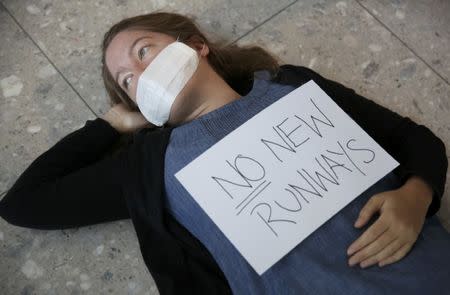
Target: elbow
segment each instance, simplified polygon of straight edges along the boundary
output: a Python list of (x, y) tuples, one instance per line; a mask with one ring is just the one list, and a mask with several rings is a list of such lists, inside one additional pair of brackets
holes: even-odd
[(445, 172), (445, 178), (447, 173), (448, 167), (448, 157), (447, 155), (445, 143), (441, 140), (439, 139), (440, 143), (441, 141), (441, 146), (443, 157), (442, 161), (443, 161), (442, 165), (444, 166)]
[[(431, 129), (426, 126), (421, 124), (417, 124), (417, 127), (420, 128), (424, 131), (423, 133), (427, 134), (430, 139), (430, 141), (435, 147), (435, 151), (442, 157), (443, 163), (447, 168), (448, 164), (446, 146), (443, 140), (434, 133)], [(412, 120), (408, 118), (410, 121)], [(415, 124), (414, 121), (413, 124)]]
[(442, 159), (442, 165), (445, 169), (445, 174), (446, 174), (448, 167), (448, 158), (447, 153), (446, 146), (443, 140), (436, 135), (430, 130), (428, 129), (435, 141), (438, 148), (437, 151), (439, 148), (439, 154), (441, 155)]
[(444, 159), (445, 165), (448, 169), (448, 158), (447, 154), (446, 147), (445, 143), (439, 138), (437, 136), (437, 138), (440, 143), (443, 155), (444, 155)]
[(17, 225), (16, 221), (14, 220), (14, 216), (13, 211), (15, 211), (12, 207), (8, 201), (7, 203), (4, 199), (0, 201), (0, 217), (10, 224), (15, 225)]
[(440, 172), (441, 182), (445, 184), (446, 180), (446, 176), (448, 168), (448, 156), (446, 148), (444, 141), (440, 138), (427, 127), (423, 125), (418, 125), (425, 130), (428, 134), (430, 139), (430, 143), (432, 143), (432, 146), (430, 146), (430, 150), (432, 150), (434, 155), (435, 161), (435, 169)]
[(18, 220), (14, 217), (18, 216), (14, 213), (20, 211), (15, 201), (18, 197), (10, 192), (5, 193), (7, 194), (0, 201), (0, 217), (1, 217), (7, 222), (13, 225), (18, 225)]
[[(22, 197), (15, 193), (13, 193), (10, 189), (0, 202), (0, 217), (10, 224), (13, 225), (27, 228), (31, 227), (27, 218), (29, 216), (29, 212), (26, 212), (23, 207)], [(32, 208), (29, 209), (32, 210)]]

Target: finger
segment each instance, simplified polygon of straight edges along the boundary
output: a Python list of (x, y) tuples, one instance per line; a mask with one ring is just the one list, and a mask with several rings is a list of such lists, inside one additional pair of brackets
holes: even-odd
[(388, 230), (389, 226), (385, 223), (383, 217), (381, 216), (378, 220), (369, 227), (356, 241), (351, 244), (347, 251), (347, 254), (350, 255), (358, 251), (376, 239), (387, 230)]
[(405, 256), (409, 251), (412, 247), (413, 243), (406, 243), (401, 247), (392, 255), (384, 259), (379, 262), (379, 266), (382, 267), (385, 265), (390, 264), (396, 262)]
[(394, 236), (390, 230), (389, 230), (387, 231), (386, 231), (382, 234), (375, 240), (371, 243), (354, 254), (349, 260), (349, 265), (352, 266), (363, 261), (368, 258), (375, 255), (397, 238)]
[(360, 227), (367, 223), (369, 221), (373, 214), (377, 212), (381, 207), (384, 199), (382, 198), (378, 195), (373, 195), (369, 200), (363, 207), (360, 211), (359, 215), (354, 225), (356, 227)]
[(381, 251), (373, 256), (361, 262), (360, 265), (363, 268), (367, 267), (373, 264), (378, 263), (384, 259), (388, 258), (392, 255), (405, 244), (402, 240), (397, 238), (393, 241), (385, 248)]
[(374, 255), (369, 257), (359, 263), (362, 268), (365, 268), (377, 263), (381, 260), (382, 255), (390, 255), (388, 254), (383, 254), (383, 251), (386, 250), (384, 253), (394, 253), (402, 244), (400, 240), (401, 239), (396, 238), (390, 242), (385, 248)]

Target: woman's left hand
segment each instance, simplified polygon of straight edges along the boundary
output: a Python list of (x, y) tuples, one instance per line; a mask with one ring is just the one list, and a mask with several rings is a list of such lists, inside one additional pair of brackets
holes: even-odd
[(425, 220), (427, 211), (432, 199), (432, 189), (420, 178), (414, 175), (400, 188), (383, 192), (373, 195), (361, 210), (355, 226), (359, 228), (368, 222), (373, 214), (379, 211), (380, 215), (376, 221), (354, 242), (349, 247), (347, 253), (349, 256), (353, 254), (349, 260), (349, 265), (352, 266), (358, 263), (364, 268), (377, 263), (381, 266), (396, 262), (405, 256), (409, 251), (417, 239)]

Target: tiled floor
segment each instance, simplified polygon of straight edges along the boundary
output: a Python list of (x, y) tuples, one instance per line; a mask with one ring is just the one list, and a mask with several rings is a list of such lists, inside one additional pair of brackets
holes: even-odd
[[(108, 105), (100, 74), (99, 46), (103, 33), (115, 22), (125, 17), (155, 10), (175, 11), (195, 16), (202, 29), (213, 39), (218, 36), (240, 44), (258, 43), (276, 54), (286, 63), (305, 65), (379, 103), (428, 127), (446, 143), (450, 156), (450, 2), (443, 0), (422, 1), (388, 0), (331, 1), (255, 0), (250, 1), (222, 0), (167, 1), (163, 0), (112, 1), (0, 0), (0, 87), (0, 198), (34, 159), (68, 133), (83, 126), (86, 121), (107, 112)], [(15, 227), (0, 219), (0, 287), (3, 294), (159, 294), (143, 262), (132, 224), (127, 220), (63, 231), (42, 231)], [(450, 232), (450, 190), (447, 189), (438, 215)]]

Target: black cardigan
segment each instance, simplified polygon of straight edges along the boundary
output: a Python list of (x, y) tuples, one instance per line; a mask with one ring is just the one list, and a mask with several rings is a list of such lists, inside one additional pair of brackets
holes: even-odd
[[(164, 157), (172, 127), (146, 128), (136, 131), (130, 144), (113, 154), (108, 152), (118, 141), (121, 134), (102, 118), (86, 121), (85, 126), (67, 135), (48, 150), (35, 159), (21, 175), (0, 202), (0, 216), (13, 225), (39, 229), (63, 229), (131, 218), (136, 232), (143, 258), (161, 294), (230, 294), (231, 290), (223, 273), (205, 246), (172, 217), (164, 207), (165, 192), (164, 187)], [(427, 128), (376, 103), (359, 95), (355, 91), (328, 79), (305, 67), (284, 64), (273, 81), (297, 87), (312, 79), (352, 118), (376, 141), (401, 164), (394, 171), (403, 182), (411, 175), (421, 176), (434, 190), (432, 202), (427, 213), (427, 218), (435, 214), (440, 207), (440, 201), (443, 195), (448, 164), (444, 143)], [(242, 94), (247, 93), (252, 83), (251, 79), (231, 82), (231, 86)]]

